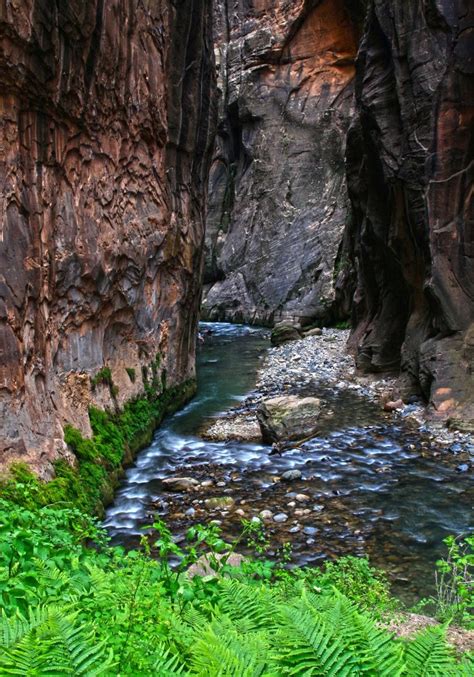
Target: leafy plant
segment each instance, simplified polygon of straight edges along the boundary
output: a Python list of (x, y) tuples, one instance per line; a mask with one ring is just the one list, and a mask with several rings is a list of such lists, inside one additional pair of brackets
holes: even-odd
[(437, 616), (442, 620), (449, 620), (453, 619), (463, 624), (474, 628), (472, 613), (474, 606), (474, 537), (458, 538), (450, 536), (443, 540), (448, 549), (447, 558), (438, 560), (436, 564), (437, 570), (435, 576), (437, 594), (435, 599)]

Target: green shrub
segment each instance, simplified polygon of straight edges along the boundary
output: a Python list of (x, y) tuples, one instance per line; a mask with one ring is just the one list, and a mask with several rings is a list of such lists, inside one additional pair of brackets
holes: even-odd
[(105, 384), (111, 386), (112, 384), (112, 373), (110, 367), (104, 366), (106, 367), (101, 368), (93, 378), (91, 378), (91, 384), (93, 388), (100, 384)]
[[(0, 499), (0, 601), (4, 612), (0, 620), (0, 674), (155, 675), (249, 676), (274, 677), (282, 675), (379, 675), (408, 677), (473, 674), (469, 655), (457, 658), (445, 640), (445, 626), (430, 627), (413, 640), (398, 640), (378, 625), (377, 607), (371, 612), (339, 590), (354, 581), (359, 591), (379, 576), (372, 569), (354, 558), (344, 558), (324, 572), (306, 569), (262, 579), (253, 567), (236, 569), (227, 565), (226, 554), (237, 545), (224, 543), (217, 527), (196, 526), (188, 531), (186, 547), (179, 547), (164, 523), (159, 521), (147, 529), (149, 536), (143, 539), (141, 552), (109, 547), (104, 533), (93, 519), (71, 508), (37, 508), (31, 511)], [(217, 575), (189, 578), (185, 571), (205, 551)], [(170, 566), (172, 559), (181, 561), (177, 567)], [(91, 538), (95, 547), (87, 547)]]

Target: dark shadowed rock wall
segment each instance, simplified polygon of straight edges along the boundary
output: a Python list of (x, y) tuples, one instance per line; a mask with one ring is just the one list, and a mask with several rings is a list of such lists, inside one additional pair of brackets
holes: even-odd
[[(160, 373), (166, 368), (168, 384), (179, 383), (194, 375), (194, 337), (199, 302), (204, 221), (203, 214), (212, 141), (214, 75), (210, 0), (130, 2), (126, 0), (24, 0), (20, 2), (0, 1), (0, 463), (26, 459), (47, 475), (52, 467), (44, 462), (67, 454), (63, 440), (62, 425), (69, 421), (89, 433), (88, 406), (115, 407), (143, 392), (142, 367), (159, 362)], [(111, 368), (115, 392), (105, 382), (92, 389), (91, 380), (105, 365)]]
[(344, 156), (346, 134), (353, 111), (353, 88), (359, 17), (356, 3), (332, 0), (218, 0), (216, 4), (217, 44), (222, 94), (217, 145), (211, 172), (209, 213), (207, 221), (207, 258), (204, 295), (204, 317), (269, 324), (282, 319), (326, 322), (334, 313), (335, 284), (341, 265), (337, 259), (349, 205), (345, 179)]
[(354, 293), (354, 332), (350, 342), (361, 368), (370, 371), (402, 370), (401, 391), (406, 396), (420, 392), (433, 403), (437, 414), (474, 418), (474, 220), (473, 208), (474, 52), (473, 35), (474, 5), (466, 0), (371, 0), (357, 61), (356, 90), (357, 115), (348, 135), (347, 154), (348, 185), (353, 209), (352, 220), (346, 232), (344, 257), (352, 262), (352, 278), (348, 274), (342, 298)]

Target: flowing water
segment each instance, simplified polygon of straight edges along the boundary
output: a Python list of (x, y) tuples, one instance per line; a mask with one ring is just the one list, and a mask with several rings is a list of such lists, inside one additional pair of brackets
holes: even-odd
[[(269, 454), (269, 446), (245, 442), (207, 442), (196, 434), (204, 420), (242, 402), (254, 387), (258, 366), (269, 344), (267, 331), (243, 326), (214, 323), (202, 327), (212, 332), (198, 352), (198, 394), (186, 407), (166, 420), (158, 430), (151, 445), (140, 453), (134, 466), (128, 469), (114, 502), (107, 512), (105, 524), (113, 543), (131, 546), (138, 544), (142, 526), (148, 524), (154, 514), (163, 515), (179, 541), (191, 524), (218, 519), (226, 536), (236, 536), (241, 528), (241, 517), (232, 510), (207, 510), (202, 502), (209, 497), (232, 497), (248, 519), (265, 509), (286, 513), (290, 519), (281, 524), (271, 523), (267, 529), (271, 544), (268, 556), (277, 556), (280, 544), (291, 541), (295, 565), (314, 564), (345, 554), (368, 554), (374, 564), (388, 571), (396, 594), (411, 601), (432, 591), (434, 561), (444, 554), (442, 540), (446, 535), (466, 533), (472, 530), (473, 485), (470, 473), (458, 473), (455, 453), (438, 454), (432, 443), (397, 419), (396, 424), (367, 399), (351, 391), (321, 390), (317, 394), (330, 403), (334, 416), (319, 436), (279, 456)], [(164, 490), (161, 480), (173, 476), (190, 476), (200, 481), (213, 479), (212, 486), (198, 491), (173, 493)], [(303, 479), (290, 483), (276, 481), (283, 471), (301, 469)], [(307, 494), (310, 502), (293, 505), (296, 494)]]

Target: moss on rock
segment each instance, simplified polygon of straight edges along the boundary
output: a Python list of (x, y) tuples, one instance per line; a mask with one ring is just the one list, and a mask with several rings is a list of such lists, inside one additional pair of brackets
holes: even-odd
[(1, 496), (30, 509), (51, 504), (74, 506), (86, 512), (102, 516), (105, 506), (110, 502), (124, 467), (132, 462), (137, 452), (151, 442), (154, 431), (166, 414), (174, 412), (195, 394), (196, 380), (189, 380), (180, 385), (175, 386), (156, 396), (145, 395), (129, 402), (118, 412), (105, 411), (92, 407), (88, 410), (93, 436), (85, 439), (80, 431), (70, 425), (64, 427), (64, 439), (76, 456), (77, 462), (74, 467), (62, 459), (55, 463), (55, 479), (44, 483), (35, 476), (25, 463), (11, 465), (10, 476), (0, 484)]

